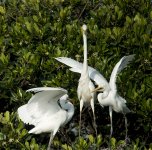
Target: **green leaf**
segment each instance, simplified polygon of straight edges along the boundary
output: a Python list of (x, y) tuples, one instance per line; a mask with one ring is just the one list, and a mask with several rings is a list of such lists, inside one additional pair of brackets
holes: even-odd
[(35, 15), (33, 15), (33, 20), (36, 22), (38, 22), (38, 17)]
[(32, 27), (30, 22), (29, 21), (25, 21), (25, 24), (27, 29), (31, 34), (32, 32)]
[(111, 141), (110, 139), (112, 149), (115, 149), (116, 145), (116, 139), (115, 138), (111, 138)]
[(134, 18), (134, 22), (135, 21), (140, 24), (141, 23), (141, 19), (138, 13)]
[(120, 33), (120, 28), (114, 27), (113, 30), (114, 33), (117, 37)]
[(30, 146), (28, 141), (25, 141), (25, 145), (28, 150), (30, 150)]
[(21, 133), (21, 139), (23, 137), (28, 133), (26, 129), (23, 129)]
[(121, 19), (123, 15), (123, 13), (124, 12), (120, 11), (118, 13), (118, 19)]
[(0, 56), (0, 60), (1, 60), (3, 64), (8, 64), (9, 60), (8, 56), (5, 56), (4, 53), (1, 53)]
[(72, 147), (68, 146), (67, 144), (63, 144), (62, 147), (64, 150), (72, 150)]
[(152, 11), (150, 11), (150, 17), (152, 20)]
[(5, 8), (1, 6), (0, 7), (0, 12), (1, 14), (5, 14), (6, 12)]
[(34, 23), (33, 26), (35, 30), (37, 33), (41, 33), (41, 31), (36, 23)]
[(99, 146), (99, 148), (102, 143), (102, 137), (103, 136), (99, 135), (97, 137), (97, 146)]
[(118, 13), (119, 11), (119, 7), (117, 6), (115, 6), (115, 12)]
[(88, 135), (89, 141), (92, 143), (94, 143), (94, 139), (93, 135)]
[(4, 136), (2, 132), (0, 132), (0, 141), (3, 141), (4, 140)]
[(128, 16), (126, 16), (126, 20), (129, 25), (131, 22), (132, 22), (130, 17)]
[(10, 120), (10, 115), (9, 111), (7, 111), (4, 113), (5, 119), (8, 123)]

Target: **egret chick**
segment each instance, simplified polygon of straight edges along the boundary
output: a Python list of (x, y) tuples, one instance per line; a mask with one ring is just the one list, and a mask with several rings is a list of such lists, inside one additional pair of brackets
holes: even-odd
[(55, 135), (61, 126), (63, 126), (70, 121), (74, 113), (74, 108), (73, 104), (68, 101), (68, 99), (67, 90), (66, 90), (62, 88), (42, 87), (38, 87), (40, 88), (33, 88), (26, 91), (35, 93), (28, 102), (28, 103), (18, 108), (18, 114), (20, 118), (24, 123), (34, 125), (35, 127), (29, 131), (29, 133), (38, 134), (46, 132), (51, 132), (50, 138), (47, 150), (50, 150), (51, 143)]

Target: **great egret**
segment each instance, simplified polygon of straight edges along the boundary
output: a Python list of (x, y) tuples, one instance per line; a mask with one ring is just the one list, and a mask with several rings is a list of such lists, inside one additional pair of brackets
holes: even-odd
[[(130, 55), (128, 56), (124, 56), (115, 66), (112, 72), (109, 84), (107, 81), (98, 71), (91, 67), (88, 67), (88, 70), (90, 78), (95, 81), (95, 82), (98, 86), (98, 88), (93, 91), (95, 91), (99, 90), (99, 93), (97, 97), (100, 104), (100, 105), (105, 106), (109, 106), (109, 110), (110, 120), (111, 125), (110, 138), (112, 135), (113, 130), (112, 121), (112, 109), (117, 112), (123, 113), (124, 115), (124, 117), (126, 113), (130, 112), (130, 111), (126, 105), (126, 100), (121, 97), (117, 92), (116, 84), (116, 80), (117, 74), (125, 68), (129, 62), (133, 60), (134, 56), (135, 55)], [(74, 72), (81, 73), (82, 67), (82, 63), (80, 63), (70, 58), (63, 57), (60, 57), (56, 58), (56, 60), (67, 65), (67, 66), (71, 67), (70, 70)], [(125, 116), (125, 120), (126, 134), (126, 140), (127, 138), (127, 118)], [(101, 89), (99, 88), (103, 88), (103, 92), (100, 92)]]
[(114, 112), (119, 112), (124, 114), (125, 120), (126, 135), (125, 138), (127, 141), (127, 119), (125, 115), (130, 112), (129, 108), (126, 105), (126, 100), (120, 96), (117, 92), (116, 82), (116, 78), (118, 74), (119, 73), (126, 67), (129, 62), (133, 60), (134, 56), (135, 55), (128, 55), (130, 56), (125, 56), (120, 59), (120, 60), (115, 66), (111, 74), (110, 78), (109, 85), (111, 89), (107, 97), (104, 97), (102, 93), (99, 93), (98, 96), (98, 100), (101, 106), (109, 106), (109, 111), (111, 126), (110, 138), (111, 138), (113, 131), (112, 114), (112, 110), (116, 111)]
[(83, 41), (84, 55), (83, 66), (80, 79), (79, 80), (78, 86), (77, 90), (78, 98), (80, 101), (80, 118), (79, 131), (79, 135), (80, 137), (81, 121), (81, 116), (83, 105), (88, 106), (90, 104), (92, 109), (94, 121), (94, 126), (96, 134), (97, 135), (96, 123), (95, 119), (94, 106), (95, 95), (96, 96), (95, 92), (90, 92), (95, 89), (94, 85), (91, 81), (89, 77), (88, 71), (87, 54), (87, 26), (85, 25), (82, 26), (83, 37)]
[(24, 123), (34, 125), (35, 127), (29, 131), (29, 133), (38, 134), (46, 132), (51, 132), (49, 143), (47, 150), (50, 150), (51, 142), (53, 139), (56, 133), (59, 129), (60, 127), (65, 125), (68, 121), (69, 122), (72, 117), (74, 113), (74, 108), (73, 104), (68, 101), (68, 99), (67, 90), (63, 89), (63, 88), (44, 87), (40, 87), (36, 88), (33, 88), (26, 91), (35, 93), (28, 102), (28, 103), (18, 108), (18, 113), (20, 118)]

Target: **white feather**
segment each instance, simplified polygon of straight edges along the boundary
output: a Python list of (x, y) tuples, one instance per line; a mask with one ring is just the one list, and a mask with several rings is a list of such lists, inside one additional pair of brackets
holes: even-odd
[(36, 94), (32, 96), (28, 103), (27, 104), (22, 106), (19, 109), (18, 107), (18, 112), (19, 116), (23, 122), (35, 125), (42, 119), (45, 115), (50, 116), (54, 114), (60, 110), (61, 109), (57, 102), (61, 97), (67, 93), (67, 91), (61, 88), (41, 87), (39, 88), (35, 88), (27, 90), (27, 92), (35, 92)]
[[(107, 91), (111, 90), (110, 89), (108, 82), (103, 76), (101, 73), (100, 73), (95, 69), (89, 66), (88, 65), (88, 69), (89, 77), (94, 81), (95, 81), (96, 84), (101, 87), (105, 87), (103, 88)], [(72, 68), (68, 69), (74, 72), (82, 74), (81, 73), (83, 66), (83, 64), (77, 61), (76, 61), (73, 59), (65, 57), (57, 57), (59, 58), (55, 58), (55, 59), (64, 64)]]
[(29, 114), (27, 110), (27, 104), (24, 105), (18, 108), (18, 111), (19, 117), (24, 123), (28, 124), (29, 122), (29, 124), (33, 124), (32, 121), (33, 123), (33, 119)]
[[(18, 113), (20, 118), (23, 122), (31, 124), (35, 126), (34, 128), (29, 131), (29, 133), (38, 134), (45, 132), (51, 132), (51, 134), (48, 147), (47, 150), (50, 150), (51, 141), (52, 141), (56, 133), (59, 129), (62, 126), (69, 122), (72, 117), (74, 113), (74, 108), (73, 104), (68, 101), (68, 97), (67, 92), (65, 89), (59, 88), (43, 87), (39, 87), (41, 88), (35, 88), (27, 90), (27, 92), (33, 92), (36, 94), (32, 96), (28, 103), (18, 108)], [(59, 99), (59, 103), (58, 101)]]
[(130, 62), (131, 61), (133, 60), (135, 55), (128, 55), (130, 56), (125, 56), (120, 59), (120, 60), (115, 66), (111, 74), (110, 80), (109, 84), (111, 89), (113, 90), (117, 90), (116, 83), (116, 78), (119, 72), (120, 73)]

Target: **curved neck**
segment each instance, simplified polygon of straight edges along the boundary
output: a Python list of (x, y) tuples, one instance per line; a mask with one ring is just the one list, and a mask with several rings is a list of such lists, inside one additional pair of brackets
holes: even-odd
[(68, 102), (67, 104), (69, 109), (68, 108), (68, 113), (67, 122), (70, 121), (74, 114), (74, 107), (72, 103)]
[(62, 104), (64, 103), (60, 103), (63, 110), (64, 109), (66, 112), (67, 110), (67, 118), (65, 124), (69, 122), (73, 116), (74, 114), (74, 107), (72, 103), (70, 102), (65, 102), (67, 103)]

